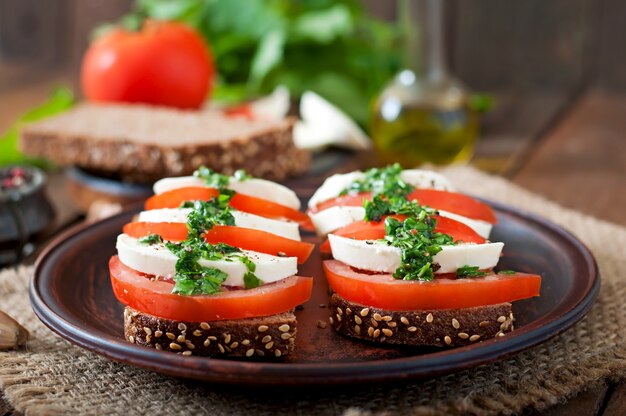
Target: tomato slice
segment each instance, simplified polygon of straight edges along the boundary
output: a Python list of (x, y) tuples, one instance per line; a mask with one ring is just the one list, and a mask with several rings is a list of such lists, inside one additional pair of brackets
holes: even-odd
[(376, 275), (360, 273), (343, 263), (336, 260), (325, 260), (323, 265), (329, 285), (337, 294), (350, 301), (369, 306), (392, 310), (421, 310), (463, 308), (490, 305), (538, 296), (540, 292), (541, 276), (532, 274), (518, 273), (513, 275), (503, 274), (493, 274), (478, 278), (454, 279), (436, 279), (430, 282), (396, 280), (390, 274)]
[[(260, 230), (231, 226), (216, 225), (205, 233), (205, 240), (211, 244), (222, 243), (228, 244), (244, 250), (250, 250), (275, 255), (282, 253), (288, 257), (297, 257), (300, 264), (305, 262), (313, 251), (314, 244), (290, 239)], [(185, 223), (170, 223), (134, 222), (124, 225), (123, 232), (134, 238), (141, 238), (153, 234), (159, 234), (164, 240), (173, 241), (181, 241), (186, 239), (188, 231)]]
[(114, 294), (120, 302), (137, 310), (166, 319), (196, 322), (248, 318), (272, 315), (288, 311), (307, 301), (311, 295), (313, 279), (309, 277), (292, 276), (278, 282), (247, 290), (235, 290), (213, 295), (185, 296), (171, 293), (174, 284), (162, 281), (152, 281), (145, 275), (123, 265), (117, 256), (113, 256), (109, 262), (110, 275)]
[[(268, 218), (285, 219), (297, 222), (305, 229), (310, 231), (314, 229), (310, 220), (307, 214), (277, 203), (260, 198), (249, 196), (237, 192), (230, 201), (230, 206), (236, 209)], [(206, 187), (184, 187), (162, 193), (148, 198), (145, 204), (145, 210), (165, 208), (178, 208), (184, 201), (203, 200), (208, 200), (219, 195), (218, 189)]]
[[(333, 234), (349, 238), (353, 238), (359, 240), (373, 240), (385, 238), (385, 229), (384, 220), (377, 222), (358, 221), (333, 232)], [(452, 236), (455, 242), (462, 241), (468, 243), (474, 243), (481, 244), (486, 241), (472, 229), (468, 226), (460, 222), (446, 217), (434, 216), (437, 221), (435, 228), (435, 232), (440, 232)], [(327, 239), (320, 247), (321, 253), (331, 253), (330, 244)], [(403, 215), (393, 215), (392, 217), (402, 221), (407, 217)]]
[[(420, 204), (428, 206), (432, 208), (447, 211), (470, 218), (485, 221), (493, 224), (498, 223), (494, 212), (490, 206), (463, 194), (445, 191), (429, 189), (416, 189), (406, 197), (410, 200), (417, 200)], [(313, 213), (335, 206), (362, 206), (364, 201), (373, 199), (371, 193), (366, 192), (353, 195), (346, 195), (337, 197), (321, 203), (309, 212)]]

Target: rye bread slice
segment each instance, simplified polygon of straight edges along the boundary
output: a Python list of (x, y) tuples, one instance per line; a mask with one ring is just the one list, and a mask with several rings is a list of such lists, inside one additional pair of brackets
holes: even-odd
[(97, 104), (83, 103), (65, 113), (29, 125), (22, 129), (20, 147), (28, 155), (47, 158), (60, 165), (75, 165), (88, 170), (117, 175), (128, 180), (148, 183), (163, 177), (188, 175), (200, 166), (205, 165), (224, 174), (231, 174), (238, 169), (245, 169), (253, 176), (277, 180), (305, 172), (308, 168), (310, 159), (309, 153), (295, 147), (293, 140), (293, 119), (273, 120), (252, 120), (241, 117), (229, 117), (218, 111), (187, 111), (141, 105), (117, 104)]
[(329, 320), (333, 328), (340, 333), (347, 336), (376, 343), (417, 346), (455, 347), (471, 344), (482, 340), (504, 335), (512, 330), (514, 319), (510, 303), (502, 303), (494, 305), (459, 309), (395, 311), (371, 307), (348, 301), (335, 293), (331, 297), (329, 305), (331, 314)]
[(245, 357), (259, 357), (276, 359), (292, 353), (295, 345), (297, 319), (292, 311), (265, 317), (205, 322), (175, 321), (161, 318), (126, 307), (124, 311), (124, 334), (127, 341), (135, 344), (186, 355)]

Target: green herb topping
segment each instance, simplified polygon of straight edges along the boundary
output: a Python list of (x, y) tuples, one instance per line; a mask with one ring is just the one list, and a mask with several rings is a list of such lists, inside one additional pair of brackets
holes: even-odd
[(396, 197), (404, 197), (414, 190), (415, 188), (401, 179), (400, 174), (403, 168), (398, 163), (382, 168), (375, 168), (367, 170), (363, 179), (354, 182), (340, 193), (340, 195), (353, 194), (364, 192), (372, 192), (373, 195), (384, 195), (389, 198)]
[(380, 222), (383, 216), (395, 214), (406, 215), (415, 217), (419, 217), (425, 211), (427, 215), (433, 215), (438, 212), (430, 207), (422, 206), (416, 201), (409, 201), (404, 197), (394, 197), (388, 198), (379, 195), (374, 197), (372, 201), (364, 200), (365, 215), (364, 219), (367, 221), (373, 221)]
[[(216, 172), (211, 169), (204, 166), (200, 166), (194, 173), (194, 176), (204, 180), (207, 186), (217, 188), (221, 190), (225, 190), (228, 186), (230, 182), (231, 178), (230, 176), (221, 174)], [(248, 175), (245, 170), (241, 169), (235, 172), (233, 176), (234, 179), (241, 182), (252, 178), (252, 176)]]
[(234, 172), (233, 177), (238, 181), (242, 182), (253, 178), (243, 169), (239, 169)]
[(502, 270), (497, 273), (499, 274), (510, 275), (514, 275), (518, 273), (517, 272), (513, 270)]
[(486, 275), (488, 273), (481, 271), (480, 271), (478, 266), (471, 266), (465, 265), (460, 268), (458, 268), (456, 272), (457, 278), (466, 278), (481, 277)]
[(159, 244), (157, 243), (162, 243), (163, 241), (161, 236), (157, 234), (152, 234), (147, 236), (140, 239), (139, 240), (140, 244), (150, 245)]

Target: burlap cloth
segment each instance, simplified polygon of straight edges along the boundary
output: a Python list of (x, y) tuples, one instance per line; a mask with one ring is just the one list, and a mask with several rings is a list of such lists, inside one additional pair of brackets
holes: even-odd
[(6, 269), (0, 273), (0, 307), (14, 315), (31, 330), (32, 338), (26, 350), (0, 354), (0, 385), (6, 398), (17, 410), (30, 414), (78, 413), (83, 414), (203, 414), (221, 415), (242, 414), (365, 414), (386, 412), (392, 414), (512, 414), (528, 408), (543, 409), (566, 399), (606, 377), (617, 379), (626, 376), (626, 342), (624, 336), (626, 312), (622, 305), (626, 302), (626, 229), (561, 207), (498, 178), (491, 177), (466, 167), (448, 169), (448, 175), (460, 189), (539, 213), (571, 231), (587, 244), (596, 256), (602, 276), (602, 288), (599, 300), (585, 319), (567, 332), (544, 344), (504, 361), (424, 382), (407, 382), (400, 384), (379, 384), (351, 389), (340, 387), (322, 393), (305, 389), (298, 391), (273, 390), (260, 392), (248, 387), (230, 389), (175, 379), (109, 361), (72, 345), (55, 335), (38, 321), (28, 303), (27, 286), (31, 268)]

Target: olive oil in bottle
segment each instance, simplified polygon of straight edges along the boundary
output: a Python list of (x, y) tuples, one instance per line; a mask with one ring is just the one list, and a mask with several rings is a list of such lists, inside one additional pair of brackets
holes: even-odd
[[(478, 114), (468, 106), (468, 96), (460, 82), (448, 75), (443, 59), (442, 0), (404, 0), (400, 14), (405, 20), (405, 30), (407, 38), (407, 69), (400, 72), (382, 92), (374, 104), (371, 116), (370, 133), (380, 157), (384, 162), (398, 162), (407, 167), (414, 166), (427, 162), (441, 165), (470, 159), (478, 131)], [(416, 21), (423, 35), (415, 33)]]

